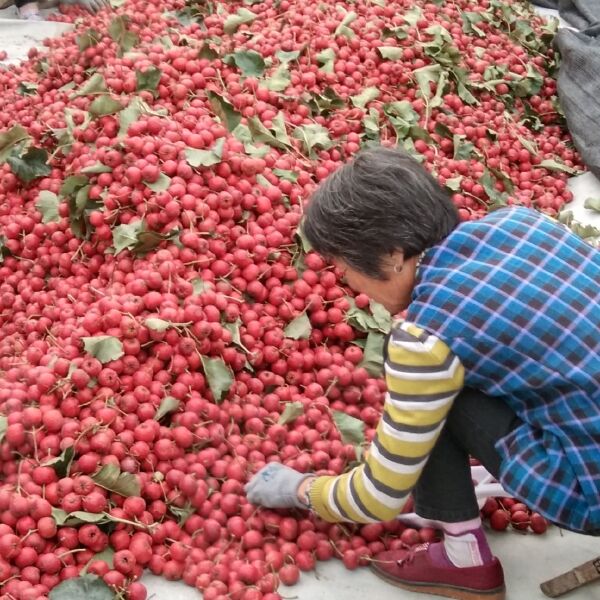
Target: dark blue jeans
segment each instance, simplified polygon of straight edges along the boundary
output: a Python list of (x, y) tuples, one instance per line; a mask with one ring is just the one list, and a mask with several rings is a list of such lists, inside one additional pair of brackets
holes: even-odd
[[(479, 514), (470, 468), (470, 456), (476, 458), (494, 477), (498, 479), (501, 463), (501, 457), (495, 448), (495, 443), (523, 422), (502, 399), (489, 396), (479, 391), (467, 388), (457, 396), (450, 411), (444, 428), (413, 492), (416, 513), (424, 518), (452, 523), (476, 518)], [(600, 537), (600, 530), (579, 532)], [(535, 511), (535, 506), (529, 506)]]
[(449, 522), (459, 522), (475, 518), (480, 514), (473, 486), (469, 459), (472, 455), (496, 478), (499, 474), (501, 458), (494, 446), (497, 441), (519, 425), (521, 421), (503, 400), (472, 389), (464, 389), (455, 400), (448, 416), (447, 421), (417, 484), (413, 493), (417, 515), (424, 518)]

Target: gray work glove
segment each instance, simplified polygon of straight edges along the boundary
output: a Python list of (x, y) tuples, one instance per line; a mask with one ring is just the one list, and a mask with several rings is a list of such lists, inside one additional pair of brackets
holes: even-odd
[(302, 473), (278, 463), (269, 463), (257, 472), (245, 487), (248, 500), (253, 504), (271, 508), (297, 508), (306, 509), (307, 507), (298, 497), (297, 492), (299, 485), (306, 479), (315, 475), (311, 473)]
[(79, 4), (91, 13), (95, 13), (103, 9), (111, 6), (108, 0), (62, 0), (63, 3), (72, 5)]

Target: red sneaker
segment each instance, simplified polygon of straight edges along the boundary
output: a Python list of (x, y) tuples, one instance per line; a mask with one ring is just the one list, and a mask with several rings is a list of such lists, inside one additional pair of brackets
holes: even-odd
[(504, 577), (502, 567), (497, 558), (482, 566), (461, 568), (452, 565), (447, 559), (442, 542), (418, 545), (408, 550), (399, 550), (385, 551), (375, 556), (370, 568), (376, 575), (394, 585), (411, 591), (443, 596), (460, 600), (505, 600)]

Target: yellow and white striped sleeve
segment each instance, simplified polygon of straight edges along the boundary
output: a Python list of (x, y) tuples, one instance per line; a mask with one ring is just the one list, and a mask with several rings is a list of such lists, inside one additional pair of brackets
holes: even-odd
[(385, 372), (387, 391), (383, 414), (364, 463), (343, 475), (318, 477), (311, 486), (310, 496), (312, 507), (321, 518), (329, 522), (347, 521), (363, 523), (385, 521), (395, 518), (400, 512), (416, 483), (437, 440), (453, 401), (462, 388), (464, 381), (464, 369), (460, 361), (440, 339), (408, 322), (400, 322), (395, 325), (388, 339), (385, 360)]

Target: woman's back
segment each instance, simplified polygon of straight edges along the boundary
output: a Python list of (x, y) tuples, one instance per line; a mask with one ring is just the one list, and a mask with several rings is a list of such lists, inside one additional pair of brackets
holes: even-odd
[[(520, 208), (498, 210), (479, 221), (462, 224), (444, 240), (426, 253), (406, 318), (442, 338), (460, 359), (466, 369), (466, 385), (505, 399), (525, 424), (502, 442), (507, 478), (515, 485), (510, 491), (525, 498), (524, 486), (547, 485), (548, 479), (557, 487), (578, 483), (581, 500), (568, 502), (564, 493), (546, 494), (552, 512), (576, 511), (580, 520), (592, 519), (600, 525), (600, 330), (600, 253), (560, 225), (533, 211)], [(524, 453), (532, 458), (527, 465), (511, 464), (510, 457)]]

